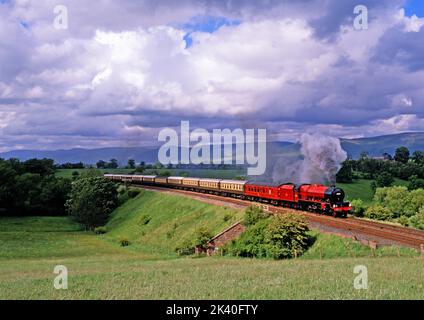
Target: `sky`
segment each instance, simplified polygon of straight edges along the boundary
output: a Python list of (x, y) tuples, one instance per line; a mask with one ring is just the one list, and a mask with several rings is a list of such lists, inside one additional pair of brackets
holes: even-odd
[[(165, 127), (178, 128), (181, 121), (190, 121), (191, 129), (267, 128), (269, 140), (295, 141), (305, 132), (348, 138), (373, 136), (424, 130), (424, 1), (420, 0), (282, 0), (244, 1), (240, 0), (122, 1), (103, 0), (90, 2), (79, 0), (0, 0), (0, 152), (19, 149), (42, 149), (95, 148), (117, 146), (146, 146), (158, 144), (157, 135)], [(358, 30), (354, 25), (355, 18), (354, 7), (364, 4), (368, 11), (368, 29)], [(67, 13), (67, 28), (58, 22), (57, 4), (63, 5)]]

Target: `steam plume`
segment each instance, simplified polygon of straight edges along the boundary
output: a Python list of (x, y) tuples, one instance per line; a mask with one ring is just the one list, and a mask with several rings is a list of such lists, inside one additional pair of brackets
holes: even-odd
[(347, 154), (342, 148), (338, 139), (317, 134), (303, 134), (299, 140), (301, 157), (284, 156), (277, 159), (272, 171), (272, 178), (275, 183), (283, 183), (292, 182), (297, 184), (306, 183), (334, 184), (336, 179), (336, 175), (340, 168), (343, 161), (347, 159)]

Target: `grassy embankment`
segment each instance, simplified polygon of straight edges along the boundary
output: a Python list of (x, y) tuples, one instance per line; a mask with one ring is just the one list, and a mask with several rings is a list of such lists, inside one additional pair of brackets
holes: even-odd
[[(423, 259), (410, 250), (380, 249), (373, 253), (369, 249), (351, 241), (333, 236), (314, 233), (317, 237), (314, 245), (299, 259), (288, 261), (273, 261), (224, 257), (202, 258), (178, 258), (173, 251), (177, 242), (186, 237), (190, 237), (198, 226), (206, 225), (216, 233), (239, 219), (243, 213), (239, 209), (224, 208), (177, 196), (147, 192), (129, 201), (116, 211), (107, 226), (110, 231), (104, 236), (82, 231), (79, 226), (65, 217), (15, 218), (0, 218), (0, 299), (111, 299), (115, 298), (140, 299), (267, 299), (324, 299), (359, 298), (424, 299)], [(69, 269), (69, 290), (54, 290), (53, 285), (53, 267), (60, 264)], [(369, 289), (364, 291), (353, 289), (353, 268), (360, 264), (368, 266)], [(129, 247), (120, 247), (117, 240), (121, 237), (127, 237), (132, 243)], [(152, 217), (148, 224), (138, 223), (145, 220), (146, 214)]]

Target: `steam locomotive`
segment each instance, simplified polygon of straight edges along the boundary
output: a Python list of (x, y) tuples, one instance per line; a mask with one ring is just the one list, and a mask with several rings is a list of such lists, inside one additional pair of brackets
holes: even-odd
[(299, 186), (291, 183), (274, 185), (269, 183), (261, 183), (248, 181), (213, 179), (194, 178), (188, 177), (165, 177), (149, 175), (126, 175), (104, 174), (105, 178), (118, 182), (173, 188), (236, 198), (290, 208), (321, 213), (331, 215), (335, 217), (346, 217), (349, 212), (352, 208), (349, 202), (344, 202), (345, 194), (342, 189), (335, 186), (328, 187), (323, 185), (311, 184), (303, 184)]

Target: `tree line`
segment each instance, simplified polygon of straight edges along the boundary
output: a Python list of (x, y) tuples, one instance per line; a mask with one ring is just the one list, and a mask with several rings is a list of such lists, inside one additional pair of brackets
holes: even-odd
[(10, 159), (8, 160), (0, 159), (0, 215), (61, 215), (65, 214), (65, 209), (64, 205), (71, 188), (71, 180), (54, 176), (55, 168), (54, 161), (50, 159), (32, 159), (22, 162), (16, 159)]
[(337, 175), (337, 182), (348, 183), (353, 182), (354, 179), (370, 179), (375, 180), (372, 185), (374, 191), (379, 187), (387, 187), (392, 185), (395, 177), (397, 178), (409, 181), (409, 187), (411, 190), (424, 188), (424, 151), (416, 151), (411, 154), (407, 147), (397, 147), (394, 157), (387, 153), (383, 155), (382, 159), (369, 157), (366, 153), (362, 153), (358, 160), (349, 159), (345, 161)]

